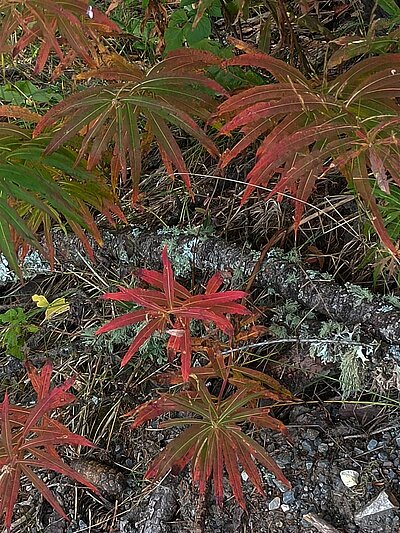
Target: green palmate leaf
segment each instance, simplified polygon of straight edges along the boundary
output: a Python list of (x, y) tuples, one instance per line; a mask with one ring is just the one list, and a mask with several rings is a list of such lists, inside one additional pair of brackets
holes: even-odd
[[(2, 159), (0, 166), (0, 199), (1, 229), (0, 248), (12, 268), (19, 273), (17, 251), (19, 245), (34, 247), (46, 255), (35, 234), (40, 230), (44, 230), (48, 254), (51, 264), (54, 258), (51, 228), (53, 223), (62, 225), (67, 223), (83, 242), (89, 254), (93, 252), (83, 229), (88, 230), (99, 243), (101, 238), (89, 208), (93, 208), (105, 215), (112, 224), (114, 215), (124, 220), (124, 215), (116, 204), (113, 195), (102, 178), (98, 175), (87, 171), (83, 166), (75, 163), (76, 153), (68, 148), (63, 148), (47, 156), (43, 156), (43, 150), (48, 142), (47, 138), (31, 140), (29, 131), (12, 128), (6, 123), (0, 123), (0, 152)], [(5, 111), (21, 118), (25, 116), (24, 110), (10, 106)]]
[(17, 255), (14, 246), (9, 223), (5, 220), (0, 218), (0, 250), (4, 255), (11, 269), (20, 277), (22, 276), (18, 261)]
[(215, 0), (199, 0), (197, 7), (197, 10), (195, 18), (193, 22), (193, 29), (195, 29), (203, 18), (208, 8), (209, 8), (214, 4)]
[(218, 117), (227, 121), (221, 130), (221, 134), (229, 134), (239, 127), (244, 136), (232, 149), (225, 152), (221, 157), (220, 166), (224, 168), (254, 142), (261, 139), (255, 165), (247, 176), (249, 184), (244, 193), (242, 203), (248, 200), (255, 188), (268, 186), (271, 180), (278, 175), (278, 180), (267, 198), (278, 193), (281, 198), (285, 191), (295, 199), (295, 230), (299, 225), (306, 205), (318, 179), (335, 167), (342, 173), (361, 198), (371, 215), (374, 226), (382, 242), (396, 256), (399, 252), (390, 239), (381, 216), (369, 182), (370, 172), (377, 181), (379, 186), (387, 189), (387, 183), (390, 178), (400, 187), (398, 175), (398, 154), (400, 106), (398, 100), (400, 92), (400, 54), (389, 54), (359, 62), (337, 78), (318, 87), (306, 80), (300, 72), (280, 61), (265, 54), (249, 54), (227, 61), (226, 65), (251, 65), (267, 70), (276, 78), (277, 83), (245, 90), (233, 96), (220, 105)]
[(266, 396), (262, 391), (254, 392), (251, 388), (243, 387), (224, 400), (215, 399), (209, 392), (204, 382), (196, 374), (192, 374), (190, 380), (193, 390), (172, 394), (162, 395), (159, 399), (148, 402), (138, 407), (125, 415), (134, 417), (133, 428), (166, 413), (175, 411), (190, 413), (189, 417), (180, 416), (161, 423), (159, 427), (189, 426), (186, 430), (169, 444), (151, 464), (146, 474), (147, 478), (161, 479), (170, 469), (175, 473), (180, 472), (190, 461), (192, 466), (192, 478), (199, 486), (200, 493), (204, 494), (208, 480), (212, 478), (214, 483), (214, 493), (218, 504), (222, 506), (224, 491), (222, 482), (225, 469), (234, 496), (242, 507), (246, 507), (242, 489), (241, 476), (239, 466), (241, 465), (258, 491), (263, 494), (261, 477), (255, 463), (255, 459), (271, 471), (283, 484), (290, 487), (290, 483), (273, 460), (259, 444), (241, 431), (239, 424), (250, 421), (260, 426), (287, 434), (284, 425), (269, 415), (270, 407), (253, 407), (256, 401)]
[(394, 0), (378, 0), (377, 2), (380, 7), (387, 13), (393, 17), (396, 16), (400, 16), (400, 8), (396, 1)]
[(116, 79), (116, 83), (87, 89), (71, 96), (51, 109), (36, 126), (35, 135), (62, 119), (63, 123), (46, 148), (46, 155), (51, 153), (87, 127), (79, 154), (78, 160), (88, 154), (88, 169), (93, 169), (110, 146), (114, 145), (111, 163), (113, 183), (115, 187), (119, 172), (124, 179), (130, 166), (135, 200), (141, 172), (141, 151), (153, 138), (157, 143), (167, 169), (171, 174), (176, 169), (190, 191), (189, 175), (179, 147), (167, 125), (171, 124), (186, 132), (204, 146), (213, 157), (218, 155), (218, 149), (193, 118), (207, 121), (216, 107), (215, 95), (226, 92), (219, 85), (205, 76), (203, 72), (208, 64), (218, 63), (218, 59), (206, 52), (181, 50), (173, 53), (147, 73), (141, 73), (137, 66), (111, 56), (107, 61), (110, 70), (102, 68), (97, 71), (90, 71), (86, 76), (104, 79)]
[[(36, 62), (35, 73), (42, 71), (51, 51), (55, 52), (59, 58), (61, 68), (55, 69), (57, 75), (78, 56), (93, 67), (99, 64), (96, 48), (96, 42), (101, 35), (113, 32), (119, 32), (119, 28), (105, 15), (95, 8), (91, 7), (89, 13), (87, 0), (0, 0), (1, 25), (0, 40), (0, 52), (12, 52), (15, 56), (38, 39), (41, 43)], [(15, 45), (8, 44), (10, 38), (21, 27), (22, 33)], [(60, 38), (69, 46), (69, 52), (65, 53), (60, 45)]]

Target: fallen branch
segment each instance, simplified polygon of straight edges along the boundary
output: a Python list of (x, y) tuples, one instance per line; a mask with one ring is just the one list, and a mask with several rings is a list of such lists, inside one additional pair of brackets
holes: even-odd
[(339, 533), (339, 531), (334, 527), (314, 513), (309, 513), (305, 515), (304, 514), (303, 519), (312, 525), (318, 532), (323, 533)]
[[(58, 267), (61, 272), (77, 269), (90, 270), (94, 273), (112, 271), (114, 279), (122, 279), (132, 272), (132, 268), (143, 267), (160, 269), (161, 251), (164, 245), (168, 245), (175, 272), (183, 278), (191, 277), (195, 268), (207, 273), (212, 273), (216, 270), (226, 271), (245, 282), (250, 278), (260, 254), (249, 249), (244, 249), (218, 238), (192, 235), (172, 229), (150, 232), (130, 227), (118, 232), (105, 232), (103, 249), (93, 245), (97, 261), (96, 265), (91, 264), (79, 241), (73, 236), (66, 237), (60, 233), (54, 237)], [(307, 308), (347, 325), (361, 324), (366, 328), (369, 334), (390, 344), (400, 345), (400, 309), (388, 303), (384, 299), (356, 286), (341, 286), (332, 279), (316, 271), (305, 269), (300, 262), (291, 260), (280, 251), (275, 249), (267, 253), (254, 280), (254, 287), (268, 288), (285, 298), (297, 301)]]

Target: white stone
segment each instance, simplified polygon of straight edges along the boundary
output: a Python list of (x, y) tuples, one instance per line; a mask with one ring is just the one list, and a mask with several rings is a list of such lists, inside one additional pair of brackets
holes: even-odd
[(241, 474), (242, 480), (246, 482), (248, 479), (248, 474), (244, 471), (243, 470)]
[(340, 476), (342, 481), (345, 486), (349, 488), (353, 487), (357, 485), (359, 481), (359, 474), (357, 471), (351, 470), (344, 470), (340, 472)]
[(269, 504), (268, 507), (270, 511), (279, 509), (281, 502), (280, 498), (279, 497), (275, 497)]

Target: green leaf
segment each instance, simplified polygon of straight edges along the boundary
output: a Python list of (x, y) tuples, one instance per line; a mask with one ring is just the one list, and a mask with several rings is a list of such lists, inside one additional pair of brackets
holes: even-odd
[(14, 247), (9, 225), (8, 222), (0, 217), (0, 250), (4, 255), (11, 269), (22, 279), (22, 273), (20, 269), (17, 256)]
[(397, 3), (396, 0), (378, 0), (378, 5), (387, 13), (392, 17), (396, 16), (400, 16), (400, 8)]
[(165, 48), (165, 54), (173, 50), (181, 48), (184, 41), (185, 35), (185, 28), (168, 27), (165, 32), (164, 35), (166, 45)]
[(211, 33), (211, 24), (210, 20), (208, 16), (203, 16), (196, 27), (192, 29), (191, 23), (186, 24), (184, 31), (187, 42), (189, 46), (193, 46), (198, 42), (209, 37)]

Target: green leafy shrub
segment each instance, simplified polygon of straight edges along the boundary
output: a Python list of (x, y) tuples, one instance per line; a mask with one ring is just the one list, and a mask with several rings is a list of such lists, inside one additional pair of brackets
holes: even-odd
[[(54, 223), (64, 227), (66, 222), (81, 240), (90, 256), (93, 257), (93, 252), (84, 229), (90, 232), (97, 241), (101, 244), (101, 237), (90, 209), (92, 207), (101, 212), (113, 223), (113, 214), (124, 220), (124, 216), (117, 204), (114, 196), (101, 176), (93, 172), (89, 172), (80, 164), (75, 164), (76, 154), (71, 147), (62, 148), (50, 155), (42, 155), (49, 137), (32, 139), (32, 131), (9, 122), (0, 122), (0, 250), (6, 258), (11, 268), (20, 274), (18, 250), (21, 245), (36, 248), (53, 263), (54, 252), (51, 228)], [(0, 116), (15, 117), (32, 123), (38, 120), (40, 116), (26, 109), (13, 106), (0, 106)], [(47, 248), (47, 252), (38, 240), (37, 234), (41, 229), (44, 233)]]

